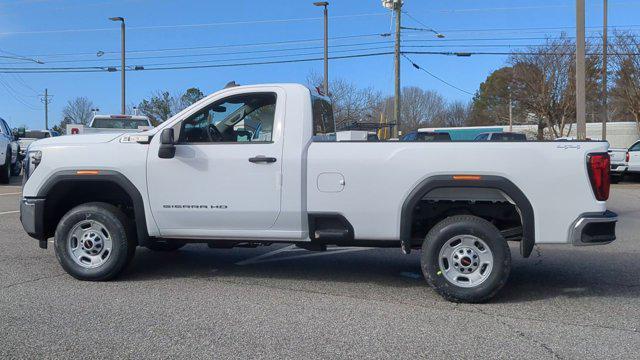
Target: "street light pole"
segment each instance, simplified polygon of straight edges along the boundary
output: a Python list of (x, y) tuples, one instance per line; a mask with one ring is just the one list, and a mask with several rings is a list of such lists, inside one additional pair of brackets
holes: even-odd
[(122, 51), (121, 58), (121, 103), (122, 101), (121, 108), (121, 114), (126, 114), (126, 96), (125, 94), (126, 90), (125, 82), (126, 84), (125, 75), (126, 66), (125, 55), (126, 50), (125, 43), (125, 19), (122, 17), (113, 17), (109, 20), (116, 21), (121, 21), (121, 47), (122, 45), (121, 53)]
[(324, 75), (323, 88), (324, 96), (329, 96), (328, 73), (328, 7), (329, 3), (325, 1), (321, 2), (314, 2), (314, 6), (320, 6), (324, 8), (323, 12), (324, 14)]
[(586, 96), (585, 65), (585, 0), (576, 0), (576, 102), (577, 140), (586, 140)]
[(608, 95), (607, 82), (607, 69), (608, 35), (608, 28), (607, 24), (608, 20), (608, 0), (604, 0), (603, 9), (603, 47), (602, 80), (602, 102), (602, 140), (606, 140), (607, 132), (608, 110), (608, 104), (607, 99)]

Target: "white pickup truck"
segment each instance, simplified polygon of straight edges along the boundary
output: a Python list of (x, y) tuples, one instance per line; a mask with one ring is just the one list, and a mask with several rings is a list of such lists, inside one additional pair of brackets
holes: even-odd
[(135, 115), (95, 115), (87, 127), (81, 124), (67, 124), (66, 131), (67, 135), (91, 134), (106, 133), (133, 133), (147, 130), (153, 128), (149, 118), (145, 116)]
[(335, 141), (332, 108), (325, 98), (314, 96), (308, 88), (293, 83), (230, 87), (208, 96), (150, 131), (133, 134), (102, 134), (45, 139), (33, 144), (27, 153), (21, 215), (23, 228), (46, 249), (48, 238), (54, 237), (55, 252), (62, 267), (76, 279), (100, 281), (115, 278), (130, 262), (138, 245), (160, 251), (176, 250), (187, 243), (208, 243), (210, 247), (252, 246), (288, 243), (310, 250), (324, 250), (328, 246), (398, 247), (405, 253), (421, 248), (421, 268), (428, 283), (449, 301), (479, 302), (491, 299), (506, 282), (511, 268), (511, 254), (507, 241), (519, 242), (519, 254), (528, 258), (535, 244), (596, 245), (614, 241), (617, 216), (605, 208), (609, 190), (609, 159), (607, 142), (397, 142)]
[(628, 171), (630, 156), (629, 150), (625, 148), (610, 148), (608, 151), (610, 158), (611, 171), (610, 173), (612, 182), (617, 182), (621, 180)]

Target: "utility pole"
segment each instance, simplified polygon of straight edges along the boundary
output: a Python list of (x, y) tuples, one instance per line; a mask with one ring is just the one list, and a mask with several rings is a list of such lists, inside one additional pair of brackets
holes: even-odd
[[(400, 73), (401, 37), (401, 17), (403, 0), (382, 0), (382, 4), (386, 9), (394, 11), (396, 20), (395, 27), (395, 39), (394, 62), (395, 75), (394, 94), (394, 119), (395, 125), (390, 134), (395, 138), (399, 137), (399, 131), (401, 123), (401, 96)], [(436, 33), (435, 30), (429, 29), (423, 29)]]
[(512, 98), (511, 87), (509, 87), (509, 132), (511, 132), (513, 131), (512, 127), (513, 125), (512, 106)]
[(586, 140), (586, 97), (585, 62), (585, 0), (576, 0), (576, 102), (577, 140)]
[(48, 105), (51, 101), (50, 98), (54, 96), (48, 94), (48, 90), (49, 89), (45, 88), (44, 93), (41, 98), (41, 102), (45, 103), (44, 104), (45, 118), (45, 130), (49, 130), (48, 121)]
[(324, 96), (329, 96), (328, 77), (328, 7), (329, 3), (325, 1), (320, 2), (314, 2), (313, 4), (316, 6), (320, 6), (324, 8), (324, 57), (324, 77), (323, 88)]
[(120, 21), (121, 23), (121, 83), (121, 113), (122, 115), (126, 114), (125, 78), (126, 65), (125, 56), (126, 49), (125, 44), (125, 19), (122, 17), (113, 17), (109, 20), (116, 21)]
[(602, 140), (606, 140), (607, 132), (608, 110), (608, 104), (607, 99), (608, 95), (607, 80), (607, 63), (608, 41), (608, 28), (607, 24), (608, 20), (608, 0), (604, 0), (603, 7), (603, 48), (602, 71), (602, 130)]
[(394, 59), (395, 74), (394, 95), (394, 116), (395, 124), (393, 134), (394, 139), (399, 137), (399, 131), (401, 123), (401, 100), (400, 65), (400, 53), (401, 31), (401, 16), (402, 0), (394, 0), (394, 9), (396, 17), (395, 42)]

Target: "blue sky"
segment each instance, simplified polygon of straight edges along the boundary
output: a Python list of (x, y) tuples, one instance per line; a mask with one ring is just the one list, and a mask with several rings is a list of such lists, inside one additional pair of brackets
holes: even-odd
[[(321, 9), (313, 6), (312, 1), (288, 0), (181, 1), (163, 0), (0, 0), (0, 55), (11, 53), (38, 58), (46, 63), (41, 65), (24, 61), (0, 59), (0, 67), (42, 67), (119, 66), (120, 26), (106, 18), (120, 15), (127, 19), (127, 35), (128, 65), (142, 65), (151, 69), (153, 64), (207, 62), (213, 64), (322, 57), (321, 41), (307, 41), (322, 38)], [(426, 32), (405, 32), (405, 45), (430, 46), (411, 50), (508, 52), (510, 47), (540, 43), (545, 35), (558, 36), (562, 30), (573, 36), (575, 21), (575, 4), (573, 0), (486, 0), (481, 2), (470, 0), (405, 0), (404, 10), (414, 18), (446, 35), (443, 41)], [(120, 74), (101, 71), (96, 73), (34, 74), (0, 74), (0, 115), (13, 126), (26, 125), (31, 128), (42, 128), (44, 124), (42, 105), (38, 96), (46, 86), (53, 97), (50, 107), (50, 125), (60, 121), (62, 108), (67, 101), (78, 96), (88, 97), (105, 113), (118, 113), (120, 105)], [(296, 63), (200, 69), (127, 72), (127, 103), (136, 103), (159, 89), (177, 93), (193, 85), (210, 94), (231, 80), (244, 84), (268, 82), (304, 82), (311, 71), (322, 72), (322, 61)], [(330, 6), (330, 37), (372, 35), (331, 40), (331, 51), (335, 56), (392, 51), (388, 39), (374, 34), (390, 32), (391, 17), (378, 0), (332, 0)], [(491, 71), (504, 65), (506, 56), (479, 55), (463, 58), (440, 55), (410, 55), (413, 60), (437, 76), (472, 93)], [(385, 56), (335, 60), (330, 63), (330, 77), (340, 77), (391, 94), (393, 82), (393, 57)], [(404, 60), (402, 70), (402, 83), (440, 92), (446, 99), (469, 101), (471, 95), (453, 88), (417, 70)], [(640, 31), (640, 0), (609, 0), (609, 25)], [(587, 0), (587, 26), (602, 26), (602, 0)], [(404, 15), (403, 25), (414, 27), (424, 26)], [(195, 47), (210, 48), (185, 50), (156, 50)], [(258, 46), (227, 47), (257, 43), (271, 43)], [(277, 42), (298, 40), (298, 43), (272, 44)], [(95, 55), (99, 50), (106, 54), (99, 58)]]

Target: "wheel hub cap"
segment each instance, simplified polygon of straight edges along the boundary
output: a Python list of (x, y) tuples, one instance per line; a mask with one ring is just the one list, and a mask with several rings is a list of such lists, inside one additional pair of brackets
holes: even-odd
[(106, 228), (102, 223), (95, 220), (86, 220), (78, 222), (72, 229), (67, 239), (67, 249), (72, 259), (79, 265), (86, 268), (93, 268), (102, 265), (110, 256), (112, 249), (112, 240), (110, 234)]
[(493, 256), (491, 251), (484, 241), (477, 237), (470, 235), (463, 235), (451, 238), (442, 246), (439, 256), (439, 265), (443, 275), (447, 280), (457, 286), (464, 287), (471, 287), (478, 286), (488, 278), (493, 267)]

